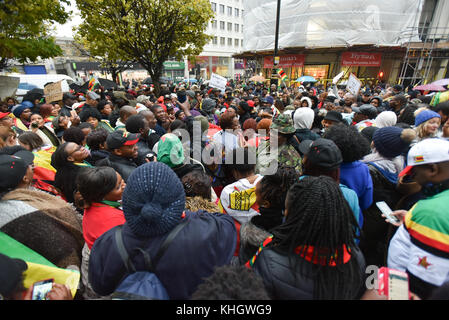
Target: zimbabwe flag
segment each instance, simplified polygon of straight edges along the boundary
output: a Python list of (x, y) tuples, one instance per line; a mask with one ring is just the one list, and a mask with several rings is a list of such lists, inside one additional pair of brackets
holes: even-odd
[(279, 68), (277, 72), (281, 80), (284, 81), (287, 79), (287, 75), (286, 74), (282, 68)]
[(98, 87), (100, 86), (100, 82), (99, 81), (96, 77), (92, 77), (89, 82), (88, 85), (88, 91), (92, 91)]

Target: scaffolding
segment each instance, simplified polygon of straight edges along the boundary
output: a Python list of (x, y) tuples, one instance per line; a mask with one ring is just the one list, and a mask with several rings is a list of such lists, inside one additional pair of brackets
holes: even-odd
[[(431, 80), (431, 71), (434, 66), (434, 62), (440, 59), (449, 59), (449, 27), (422, 26), (406, 29), (401, 36), (401, 40), (405, 40), (403, 45), (406, 50), (399, 77), (399, 83), (406, 86), (411, 85), (413, 86), (423, 84)], [(415, 39), (417, 34), (420, 39)]]

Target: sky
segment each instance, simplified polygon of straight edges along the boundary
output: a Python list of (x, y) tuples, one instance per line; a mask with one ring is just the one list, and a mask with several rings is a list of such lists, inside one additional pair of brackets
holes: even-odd
[(70, 0), (71, 4), (70, 6), (63, 4), (67, 9), (72, 11), (72, 14), (69, 18), (66, 23), (62, 25), (60, 24), (55, 24), (56, 30), (54, 34), (58, 37), (68, 37), (73, 38), (72, 29), (73, 26), (78, 26), (81, 22), (81, 17), (79, 16), (79, 12), (77, 8), (76, 7), (75, 2), (74, 0)]

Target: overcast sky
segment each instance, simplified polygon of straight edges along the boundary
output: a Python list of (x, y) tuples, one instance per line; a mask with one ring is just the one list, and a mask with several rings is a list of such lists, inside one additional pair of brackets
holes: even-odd
[(80, 24), (81, 20), (80, 15), (79, 17), (79, 12), (76, 7), (75, 2), (74, 0), (70, 0), (71, 4), (69, 7), (64, 4), (63, 4), (67, 9), (67, 11), (71, 10), (72, 14), (67, 21), (67, 23), (63, 25), (57, 24), (53, 25), (56, 27), (55, 35), (58, 37), (68, 37), (73, 38), (72, 29), (73, 26), (76, 26)]

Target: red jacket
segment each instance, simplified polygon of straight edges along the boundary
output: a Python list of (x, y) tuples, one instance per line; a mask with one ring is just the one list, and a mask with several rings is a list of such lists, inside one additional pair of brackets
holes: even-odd
[(104, 233), (114, 227), (118, 225), (123, 225), (126, 221), (122, 210), (117, 209), (111, 206), (101, 203), (93, 203), (92, 206), (84, 210), (83, 223), (83, 235), (86, 243), (90, 249), (91, 249), (96, 239), (100, 237)]

